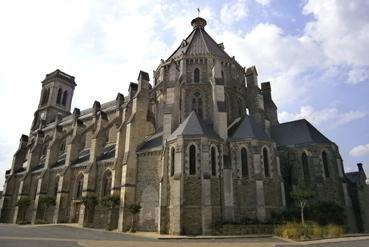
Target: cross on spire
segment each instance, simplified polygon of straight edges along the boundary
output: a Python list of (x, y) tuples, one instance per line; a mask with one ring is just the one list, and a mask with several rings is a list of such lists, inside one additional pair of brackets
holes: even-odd
[(198, 9), (197, 7), (198, 16), (199, 18), (200, 11), (199, 7)]

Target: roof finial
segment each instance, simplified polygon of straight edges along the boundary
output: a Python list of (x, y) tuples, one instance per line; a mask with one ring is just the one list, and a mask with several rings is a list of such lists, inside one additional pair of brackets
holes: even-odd
[(200, 11), (199, 7), (198, 9), (197, 7), (198, 16), (199, 18)]

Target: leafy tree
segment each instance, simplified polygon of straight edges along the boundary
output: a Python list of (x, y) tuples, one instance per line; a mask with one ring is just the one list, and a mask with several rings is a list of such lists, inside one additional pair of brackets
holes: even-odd
[(312, 204), (309, 208), (310, 214), (310, 218), (320, 224), (324, 226), (329, 224), (344, 225), (346, 222), (346, 217), (344, 208), (336, 203), (332, 201), (319, 201), (319, 202)]
[(100, 202), (100, 205), (107, 208), (112, 209), (116, 206), (118, 206), (120, 202), (120, 197), (118, 196), (107, 196), (103, 198), (102, 198)]
[(130, 232), (136, 232), (135, 227), (135, 219), (136, 215), (140, 212), (141, 208), (142, 207), (138, 204), (132, 204), (129, 206), (129, 210), (132, 216), (132, 220), (131, 225)]
[(308, 188), (303, 186), (298, 186), (294, 191), (290, 192), (290, 195), (291, 197), (296, 203), (300, 209), (301, 221), (302, 225), (305, 225), (304, 216), (304, 209), (307, 204), (308, 201), (312, 199), (315, 195), (315, 192), (314, 192)]
[(117, 206), (120, 204), (120, 197), (118, 196), (106, 196), (100, 200), (100, 205), (108, 209), (107, 230), (112, 230), (113, 228), (111, 220), (112, 210)]

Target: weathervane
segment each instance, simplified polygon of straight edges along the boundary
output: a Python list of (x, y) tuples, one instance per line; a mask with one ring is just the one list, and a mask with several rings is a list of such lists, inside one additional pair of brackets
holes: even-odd
[(198, 16), (199, 18), (200, 11), (199, 7), (198, 9), (197, 7)]

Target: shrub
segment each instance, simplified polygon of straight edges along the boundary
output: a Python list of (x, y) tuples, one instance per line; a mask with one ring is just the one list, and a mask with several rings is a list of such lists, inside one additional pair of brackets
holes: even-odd
[(325, 226), (324, 229), (324, 235), (327, 237), (338, 237), (344, 234), (344, 230), (343, 226), (341, 226), (329, 224), (330, 225)]
[(247, 217), (243, 217), (242, 219), (241, 217), (240, 224), (249, 225), (259, 224), (260, 222), (259, 223), (258, 219), (251, 218)]
[(103, 198), (100, 201), (100, 205), (102, 205), (104, 207), (112, 209), (113, 208), (116, 206), (118, 206), (120, 202), (120, 197), (118, 196), (107, 196)]
[(297, 240), (312, 239), (328, 238), (337, 237), (341, 236), (344, 232), (343, 226), (333, 225), (321, 226), (314, 222), (306, 222), (305, 226), (300, 223), (292, 222), (287, 223), (279, 226), (275, 228), (274, 233), (276, 235), (285, 238), (293, 239)]
[(321, 225), (335, 224), (336, 225), (345, 225), (346, 221), (346, 217), (344, 208), (334, 202), (328, 202), (320, 201), (316, 203), (312, 205), (311, 205), (309, 209), (310, 219), (315, 221)]

